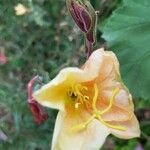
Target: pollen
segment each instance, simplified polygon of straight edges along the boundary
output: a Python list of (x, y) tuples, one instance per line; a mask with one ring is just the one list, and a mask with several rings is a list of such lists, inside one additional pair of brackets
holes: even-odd
[(89, 90), (88, 89), (87, 87), (80, 84), (74, 84), (70, 87), (69, 88), (67, 93), (69, 94), (67, 94), (72, 102), (74, 102), (74, 108), (77, 109), (81, 106), (79, 105), (85, 105), (86, 107), (89, 99), (89, 95), (88, 97), (85, 93)]

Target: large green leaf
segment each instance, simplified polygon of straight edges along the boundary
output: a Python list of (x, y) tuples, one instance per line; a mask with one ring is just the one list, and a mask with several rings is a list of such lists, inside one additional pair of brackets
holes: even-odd
[(108, 19), (106, 23), (102, 29), (103, 34), (102, 37), (107, 41), (108, 47), (116, 53), (119, 59), (121, 65), (121, 69), (122, 77), (128, 87), (133, 95), (137, 98), (141, 97), (146, 99), (150, 99), (150, 0), (124, 0), (122, 5), (116, 10), (113, 12), (112, 16)]

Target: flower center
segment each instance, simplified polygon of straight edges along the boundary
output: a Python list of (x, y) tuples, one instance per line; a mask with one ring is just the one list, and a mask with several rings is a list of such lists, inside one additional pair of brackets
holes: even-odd
[(82, 84), (76, 84), (72, 85), (68, 90), (68, 93), (67, 93), (71, 100), (74, 101), (74, 106), (77, 110), (81, 104), (83, 104), (81, 105), (89, 103), (89, 97), (85, 94), (88, 90), (89, 89), (85, 86), (80, 85)]
[[(82, 130), (87, 127), (88, 124), (92, 121), (94, 120), (92, 119), (96, 119), (106, 126), (113, 129), (124, 131), (126, 130), (126, 128), (122, 126), (117, 125), (113, 125), (109, 123), (106, 122), (102, 117), (102, 115), (109, 111), (111, 108), (116, 95), (117, 95), (120, 89), (119, 88), (115, 88), (113, 91), (111, 98), (110, 96), (109, 105), (103, 110), (99, 110), (96, 105), (96, 103), (98, 99), (98, 88), (96, 84), (94, 84), (94, 92), (95, 90), (94, 95), (92, 101), (92, 113), (90, 118), (86, 121), (82, 123), (71, 128), (71, 131), (77, 131)], [(75, 108), (78, 108), (80, 104), (86, 103), (89, 102), (89, 97), (82, 94), (82, 92), (87, 91), (88, 91), (87, 87), (86, 87), (79, 85), (75, 85), (77, 86), (72, 86), (68, 93), (69, 93), (69, 94), (73, 101), (75, 97), (75, 101), (76, 99), (77, 103), (75, 103)]]

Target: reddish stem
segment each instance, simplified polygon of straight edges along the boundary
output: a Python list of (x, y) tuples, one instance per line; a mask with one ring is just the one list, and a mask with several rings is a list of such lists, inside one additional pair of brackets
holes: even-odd
[(86, 41), (86, 47), (87, 59), (88, 59), (91, 54), (93, 50), (93, 43), (87, 40)]

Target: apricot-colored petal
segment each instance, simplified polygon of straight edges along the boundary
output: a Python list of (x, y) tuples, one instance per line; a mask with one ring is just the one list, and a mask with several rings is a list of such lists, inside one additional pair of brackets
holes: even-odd
[(65, 89), (65, 85), (56, 85), (55, 83), (53, 84), (54, 83), (50, 83), (46, 85), (45, 85), (40, 89), (35, 92), (34, 92), (33, 96), (36, 101), (39, 101), (37, 102), (44, 106), (50, 107), (55, 109), (59, 109), (63, 110), (64, 109), (64, 105), (65, 93), (64, 95)]
[(117, 58), (115, 54), (113, 52), (109, 51), (104, 51), (103, 54), (103, 60), (101, 64), (101, 68), (100, 68), (98, 77), (96, 81), (96, 82), (102, 86), (102, 88), (107, 88), (108, 84), (109, 86), (111, 82), (112, 84), (114, 80), (116, 80), (120, 79), (119, 67), (119, 63)]
[(84, 82), (93, 80), (93, 79), (97, 78), (101, 69), (104, 56), (104, 52), (105, 53), (103, 48), (99, 49), (93, 52), (89, 58), (83, 66), (82, 68), (85, 74), (84, 79), (85, 77), (84, 81), (85, 80)]
[[(132, 101), (132, 98), (129, 92), (122, 88), (116, 96), (113, 101), (113, 102), (112, 106), (110, 110), (104, 114), (103, 115), (103, 119), (106, 121), (117, 121), (121, 120), (119, 121), (128, 120), (130, 118), (131, 114), (132, 112), (133, 114), (134, 109)], [(112, 94), (112, 91), (114, 90), (109, 90), (104, 92), (105, 98), (108, 102), (107, 103), (109, 103), (109, 100)], [(116, 88), (115, 86), (114, 89)], [(103, 102), (105, 103), (107, 102)]]
[(121, 87), (121, 88), (118, 94), (117, 94), (114, 103), (115, 101), (115, 105), (120, 106), (122, 108), (127, 108), (131, 107), (132, 112), (133, 110), (133, 106), (132, 97), (130, 93), (128, 92), (130, 91), (126, 91), (128, 90), (124, 88), (126, 87)]
[(115, 97), (114, 104), (115, 105), (123, 109), (125, 109), (129, 108), (129, 105), (132, 109), (133, 111), (133, 106), (132, 97), (127, 88), (123, 85), (122, 84), (121, 82), (116, 81), (116, 83), (113, 83), (115, 84), (108, 86), (110, 87), (104, 90), (103, 91), (103, 96), (108, 98), (105, 98), (109, 100), (109, 96), (110, 98), (112, 94), (114, 89), (119, 88), (119, 92), (118, 93)]
[(106, 121), (121, 121), (119, 122), (125, 121), (129, 119), (131, 114), (129, 114), (130, 112), (123, 109), (121, 109), (117, 107), (112, 106), (113, 108), (109, 110), (109, 111), (102, 115), (103, 120)]
[[(65, 115), (63, 112), (59, 112), (56, 122), (55, 127), (53, 139), (52, 146), (52, 150), (97, 150), (101, 147), (104, 142), (106, 137), (107, 137), (110, 132), (108, 128), (95, 119), (84, 129), (82, 131), (72, 132), (69, 131), (70, 125), (70, 124), (67, 120)], [(74, 118), (70, 119), (73, 120), (73, 119)]]
[(106, 121), (124, 120), (128, 120), (129, 114), (134, 111), (132, 110), (134, 109), (133, 106), (132, 99), (131, 95), (126, 87), (122, 83), (119, 71), (119, 64), (118, 60), (116, 56), (113, 52), (105, 51), (104, 55), (103, 56), (103, 61), (101, 64), (101, 66), (98, 77), (97, 77), (96, 81), (95, 81), (98, 86), (99, 90), (99, 97), (98, 106), (101, 110), (106, 108), (109, 105), (110, 101), (113, 91), (117, 88), (119, 88), (119, 92), (114, 98), (113, 103), (111, 109), (104, 114), (103, 115), (103, 119)]
[(113, 124), (119, 125), (126, 128), (126, 129), (125, 131), (121, 131), (112, 129), (110, 129), (112, 134), (120, 138), (127, 139), (138, 137), (140, 136), (140, 132), (139, 123), (135, 115), (133, 114), (132, 118), (130, 120), (122, 122), (109, 122)]

